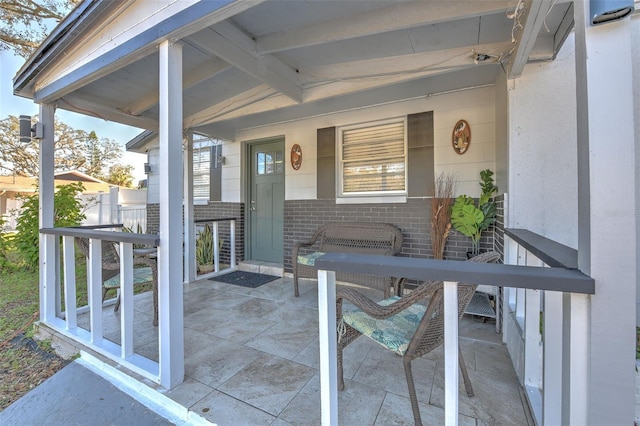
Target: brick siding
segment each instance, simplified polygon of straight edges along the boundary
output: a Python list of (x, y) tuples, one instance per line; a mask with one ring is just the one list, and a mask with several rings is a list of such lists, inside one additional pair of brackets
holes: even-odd
[[(194, 220), (218, 218), (227, 218), (236, 217), (235, 242), (236, 261), (244, 260), (244, 203), (213, 202), (206, 205), (194, 205)], [(220, 259), (222, 263), (230, 263), (230, 234), (228, 221), (223, 221), (219, 223), (219, 237), (224, 241), (220, 253)], [(159, 227), (159, 204), (147, 204), (147, 227), (149, 233), (158, 233)]]

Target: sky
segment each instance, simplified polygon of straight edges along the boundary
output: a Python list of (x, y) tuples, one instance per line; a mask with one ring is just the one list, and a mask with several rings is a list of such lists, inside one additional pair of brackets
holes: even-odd
[[(124, 145), (143, 130), (97, 118), (58, 109), (55, 114), (60, 120), (74, 128), (88, 131), (95, 131), (98, 137), (111, 139), (123, 146), (124, 155), (121, 160), (122, 163), (134, 166), (134, 184), (146, 177), (144, 173), (144, 164), (147, 160), (146, 155), (136, 153), (126, 152)], [(4, 119), (11, 115), (17, 116), (22, 115), (37, 115), (40, 107), (31, 100), (13, 95), (13, 78), (26, 60), (7, 51), (0, 51), (0, 119)]]

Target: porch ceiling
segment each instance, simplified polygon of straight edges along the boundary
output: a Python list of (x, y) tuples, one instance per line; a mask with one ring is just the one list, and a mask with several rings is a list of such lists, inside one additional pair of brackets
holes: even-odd
[[(183, 48), (184, 126), (214, 137), (233, 139), (237, 130), (381, 103), (493, 83), (499, 71), (517, 75), (523, 65), (519, 61), (552, 59), (572, 27), (571, 3), (560, 1), (524, 2), (515, 0), (448, 2), (437, 0), (409, 2), (385, 1), (280, 1), (260, 2), (224, 20), (193, 32), (183, 28), (179, 39)], [(109, 72), (59, 90), (52, 100), (36, 92), (34, 83), (14, 87), (16, 93), (42, 101), (57, 101), (59, 107), (154, 131), (158, 129), (158, 52), (147, 49), (126, 53), (137, 57), (121, 65), (107, 64)]]

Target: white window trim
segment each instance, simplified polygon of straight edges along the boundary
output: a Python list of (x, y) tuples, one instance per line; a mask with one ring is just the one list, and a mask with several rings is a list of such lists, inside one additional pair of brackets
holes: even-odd
[[(336, 173), (336, 204), (354, 204), (405, 203), (407, 202), (408, 170), (408, 125), (406, 116), (398, 117), (355, 124), (336, 127), (336, 158), (337, 162)], [(360, 193), (343, 193), (342, 152), (342, 139), (343, 131), (347, 130), (363, 128), (395, 123), (403, 122), (404, 132), (404, 137), (405, 187), (404, 191), (383, 191)]]

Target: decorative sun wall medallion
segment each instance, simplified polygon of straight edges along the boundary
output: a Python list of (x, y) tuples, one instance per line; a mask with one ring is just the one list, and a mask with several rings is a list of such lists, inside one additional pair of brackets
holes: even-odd
[(298, 144), (294, 144), (291, 149), (291, 165), (294, 170), (299, 170), (301, 166), (302, 162), (302, 153), (301, 148)]
[(468, 149), (470, 145), (471, 139), (471, 132), (469, 124), (464, 120), (459, 120), (456, 124), (453, 129), (452, 136), (452, 145), (455, 152), (460, 155), (464, 154)]

